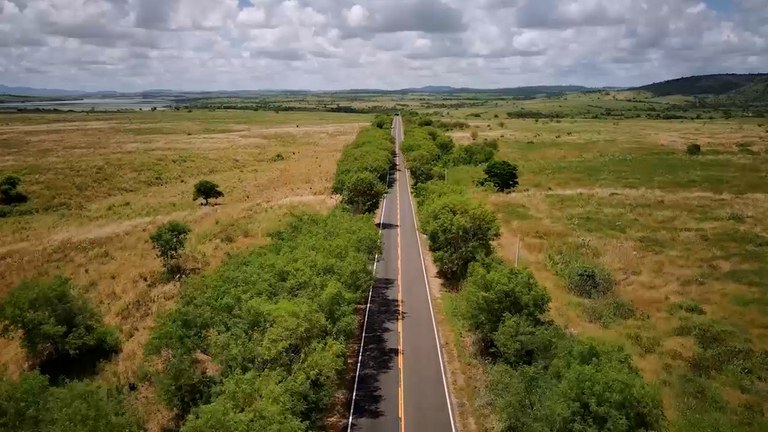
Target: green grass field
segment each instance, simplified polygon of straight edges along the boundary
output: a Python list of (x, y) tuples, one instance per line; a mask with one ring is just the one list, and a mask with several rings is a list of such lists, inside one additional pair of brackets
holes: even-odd
[[(764, 121), (753, 119), (703, 121), (613, 120), (588, 120), (536, 121), (528, 119), (497, 122), (469, 120), (481, 139), (497, 139), (500, 147), (499, 157), (516, 163), (520, 170), (520, 188), (512, 194), (498, 194), (475, 188), (474, 196), (489, 203), (502, 221), (503, 232), (499, 247), (506, 259), (514, 260), (516, 240), (522, 238), (522, 262), (531, 268), (553, 297), (551, 317), (572, 332), (626, 345), (647, 380), (660, 384), (672, 431), (719, 430), (756, 431), (766, 428), (768, 345), (768, 222), (761, 215), (768, 213), (768, 149)], [(632, 309), (631, 318), (623, 317), (600, 301), (584, 300), (570, 294), (546, 262), (547, 254), (563, 245), (584, 244), (607, 266), (617, 282), (616, 296)], [(448, 182), (469, 187), (483, 175), (481, 168), (459, 167), (448, 172)], [(689, 157), (684, 150), (688, 143), (700, 143), (704, 153)], [(469, 130), (453, 132), (458, 143), (471, 142)], [(694, 304), (705, 312), (703, 316), (687, 312), (678, 305)]]

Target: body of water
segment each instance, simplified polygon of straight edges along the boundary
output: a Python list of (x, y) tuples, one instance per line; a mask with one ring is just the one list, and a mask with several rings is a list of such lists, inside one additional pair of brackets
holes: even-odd
[(27, 102), (23, 103), (19, 102), (0, 103), (0, 109), (16, 109), (20, 108), (33, 109), (53, 109), (66, 110), (87, 111), (93, 109), (99, 111), (112, 111), (124, 109), (141, 110), (149, 110), (154, 107), (161, 109), (169, 105), (173, 105), (172, 101), (157, 99), (129, 98), (105, 98), (103, 99), (84, 99), (78, 100)]

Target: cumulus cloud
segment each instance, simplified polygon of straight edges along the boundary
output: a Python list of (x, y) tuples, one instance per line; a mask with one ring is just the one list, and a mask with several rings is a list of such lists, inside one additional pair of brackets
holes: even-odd
[(189, 0), (0, 0), (0, 84), (63, 88), (137, 90), (152, 88), (207, 89), (288, 88), (326, 89), (359, 87), (394, 88), (434, 84), (485, 87), (543, 84), (632, 85), (685, 75), (720, 72), (768, 71), (768, 11), (763, 0), (732, 0), (726, 11), (721, 1), (693, 0)]

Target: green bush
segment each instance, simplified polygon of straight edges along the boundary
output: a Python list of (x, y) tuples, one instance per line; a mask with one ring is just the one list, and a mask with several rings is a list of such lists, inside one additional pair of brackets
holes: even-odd
[(122, 395), (115, 391), (87, 382), (72, 382), (60, 387), (50, 387), (46, 378), (37, 372), (25, 373), (16, 381), (6, 377), (0, 377), (0, 432), (110, 432), (114, 431), (127, 432), (143, 430), (139, 420), (126, 406)]
[(697, 302), (693, 300), (686, 299), (670, 304), (668, 310), (671, 314), (680, 311), (695, 315), (705, 315), (706, 313), (705, 309)]
[(449, 195), (444, 197), (428, 200), (421, 210), (422, 230), (428, 237), (435, 263), (441, 276), (450, 282), (456, 282), (464, 278), (470, 263), (491, 255), (492, 251), (492, 241), (500, 236), (499, 226), (494, 214), (479, 204), (461, 196)]
[[(393, 148), (390, 138), (389, 128), (381, 129), (374, 127), (362, 129), (351, 144), (345, 147), (337, 164), (337, 168), (332, 189), (333, 193), (343, 197), (348, 188), (355, 188), (359, 191), (359, 184), (350, 184), (353, 180), (357, 182), (363, 177), (359, 175), (366, 173), (371, 175), (375, 178), (386, 188), (388, 174), (393, 162)], [(350, 192), (346, 192), (347, 196), (351, 196)], [(358, 201), (357, 197), (354, 201)]]
[[(370, 265), (379, 248), (378, 232), (369, 217), (353, 215), (337, 209), (326, 215), (298, 215), (283, 229), (271, 235), (273, 241), (265, 247), (233, 256), (210, 274), (185, 280), (177, 307), (160, 320), (147, 347), (148, 356), (164, 360), (163, 367), (154, 373), (153, 379), (167, 404), (186, 418), (181, 430), (297, 430), (316, 429), (323, 419), (346, 365), (346, 350), (357, 331), (356, 306), (363, 301), (373, 280)], [(200, 360), (200, 353), (210, 357), (205, 363), (217, 365), (213, 372)]]
[(352, 212), (356, 214), (372, 213), (378, 208), (380, 200), (383, 198), (387, 191), (387, 187), (377, 178), (372, 173), (365, 171), (351, 174), (346, 180), (344, 189), (341, 198), (342, 203), (349, 206)]
[(0, 205), (4, 205), (11, 206), (28, 202), (28, 196), (18, 189), (18, 187), (21, 183), (21, 178), (14, 175), (6, 175), (0, 182)]
[(566, 334), (556, 325), (549, 323), (543, 324), (524, 315), (507, 315), (505, 319), (494, 334), (492, 339), (501, 361), (511, 366), (533, 365), (537, 363), (547, 365), (553, 361), (557, 352), (557, 347)]
[(763, 381), (768, 379), (768, 350), (757, 350), (753, 348), (751, 341), (744, 333), (718, 321), (708, 320), (702, 317), (686, 317), (675, 330), (675, 334), (679, 336), (689, 336), (693, 338), (698, 349), (689, 360), (689, 366), (692, 372), (699, 376), (708, 376), (728, 372), (735, 376), (746, 378), (755, 378)]
[(587, 256), (584, 252), (574, 247), (566, 247), (549, 253), (547, 259), (549, 267), (564, 280), (567, 288), (573, 293), (581, 297), (592, 299), (600, 298), (611, 292), (614, 286), (614, 281), (608, 269), (600, 263)]
[(223, 197), (224, 193), (220, 190), (218, 185), (212, 181), (206, 180), (201, 180), (195, 184), (193, 192), (193, 201), (197, 201), (197, 200), (202, 198), (204, 201), (204, 205), (208, 205), (210, 199), (214, 199)]
[(559, 357), (549, 366), (544, 365), (524, 366), (515, 368), (502, 364), (492, 367), (489, 375), (491, 400), (503, 431), (611, 431), (624, 432), (665, 430), (665, 421), (660, 395), (657, 389), (646, 384), (633, 366), (629, 357), (619, 348), (613, 348), (590, 342), (579, 342), (572, 339), (561, 342)]
[(702, 150), (701, 146), (698, 144), (689, 144), (686, 148), (686, 153), (691, 156), (701, 155)]
[(510, 268), (500, 263), (492, 262), (485, 265), (474, 264), (463, 286), (461, 294), (462, 315), (469, 328), (474, 331), (485, 341), (489, 341), (509, 315), (523, 317), (538, 325), (542, 320), (542, 315), (547, 311), (550, 298), (546, 292), (537, 282), (530, 271)]
[(604, 327), (609, 327), (617, 322), (624, 321), (634, 318), (637, 312), (635, 308), (630, 301), (619, 298), (611, 298), (606, 300), (597, 300), (586, 304), (584, 310), (587, 321), (599, 324)]
[(38, 280), (22, 282), (10, 291), (0, 304), (0, 334), (6, 337), (20, 335), (21, 343), (29, 359), (40, 365), (43, 370), (55, 379), (63, 375), (85, 373), (90, 373), (99, 361), (119, 351), (119, 338), (114, 328), (104, 326), (98, 312), (84, 297), (73, 292), (75, 287), (68, 279), (57, 277), (50, 280)]
[(491, 161), (495, 155), (495, 149), (487, 142), (482, 142), (478, 143), (473, 143), (465, 145), (456, 146), (451, 156), (451, 160), (454, 165), (469, 165), (476, 166), (485, 164)]
[(516, 165), (514, 165), (507, 161), (494, 160), (488, 163), (484, 170), (486, 177), (480, 181), (480, 184), (490, 184), (494, 186), (498, 192), (505, 192), (518, 186), (518, 169)]
[(183, 270), (179, 260), (186, 245), (186, 240), (191, 231), (190, 227), (182, 222), (178, 221), (170, 221), (160, 226), (150, 235), (150, 239), (158, 257), (162, 260), (167, 274), (171, 276), (177, 276), (182, 274)]

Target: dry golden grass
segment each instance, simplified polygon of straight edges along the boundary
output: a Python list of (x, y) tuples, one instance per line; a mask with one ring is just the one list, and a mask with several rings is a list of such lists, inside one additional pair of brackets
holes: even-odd
[[(185, 113), (106, 115), (87, 116), (83, 114), (8, 115), (0, 117), (0, 172), (20, 174), (34, 213), (0, 219), (0, 275), (0, 294), (24, 279), (60, 274), (73, 278), (102, 311), (107, 323), (118, 326), (123, 342), (121, 353), (100, 372), (99, 380), (122, 383), (135, 379), (154, 318), (172, 306), (178, 294), (178, 282), (165, 283), (160, 279), (161, 267), (148, 240), (149, 233), (163, 221), (179, 219), (193, 227), (185, 258), (188, 265), (203, 270), (219, 264), (228, 254), (266, 241), (268, 232), (278, 227), (292, 212), (328, 210), (335, 203), (329, 188), (342, 147), (351, 141), (366, 118), (360, 116), (295, 113), (267, 113), (215, 112), (210, 119), (196, 112), (192, 120), (182, 117)], [(201, 178), (216, 181), (226, 195), (213, 206), (204, 207), (192, 201), (192, 185)], [(24, 368), (24, 357), (15, 341), (1, 340), (0, 363), (15, 374)], [(150, 392), (142, 392), (141, 405), (153, 406), (157, 404)], [(161, 409), (150, 423), (163, 424)]]
[[(691, 338), (674, 336), (674, 330), (680, 323), (680, 314), (669, 313), (670, 304), (682, 300), (694, 300), (706, 309), (706, 318), (727, 323), (750, 336), (756, 349), (768, 347), (768, 221), (760, 215), (768, 214), (768, 162), (765, 153), (765, 132), (752, 120), (697, 122), (621, 121), (617, 127), (612, 121), (564, 120), (560, 123), (507, 120), (506, 131), (480, 129), (480, 138), (500, 138), (500, 156), (521, 166), (521, 191), (506, 195), (477, 192), (498, 214), (502, 223), (502, 236), (497, 246), (504, 258), (513, 262), (518, 237), (522, 238), (521, 264), (529, 266), (552, 296), (551, 313), (554, 320), (576, 334), (624, 344), (633, 355), (639, 370), (650, 381), (660, 383), (666, 411), (673, 421), (681, 404), (677, 376), (688, 373), (688, 359), (697, 350)], [(586, 241), (600, 252), (600, 259), (611, 271), (617, 281), (616, 294), (632, 303), (646, 318), (620, 322), (607, 328), (587, 321), (583, 309), (586, 301), (571, 294), (546, 263), (547, 252), (559, 245), (579, 240)], [(731, 382), (719, 380), (723, 395), (730, 402), (751, 400), (768, 409), (765, 400), (759, 401), (760, 390), (743, 392)], [(661, 346), (647, 353), (627, 339), (630, 331), (659, 339)], [(456, 169), (451, 175), (455, 182), (466, 184), (483, 175), (479, 169)], [(703, 157), (693, 158), (683, 155), (686, 144), (699, 142), (705, 150)], [(457, 133), (459, 143), (469, 140), (467, 133)], [(755, 153), (743, 153), (739, 148), (751, 148)]]

